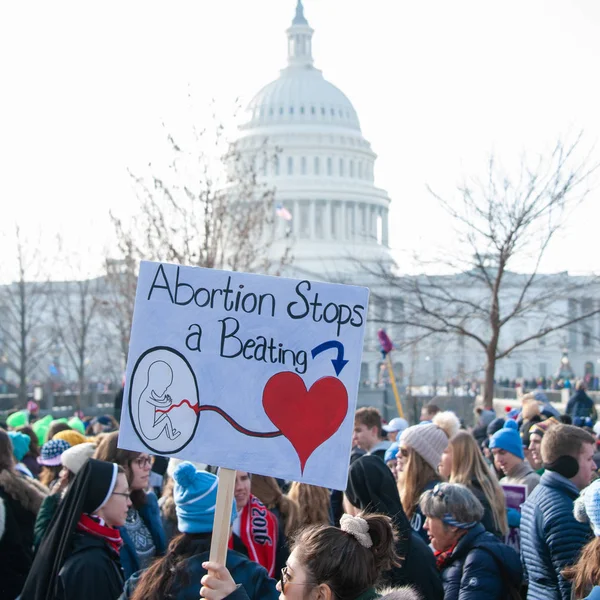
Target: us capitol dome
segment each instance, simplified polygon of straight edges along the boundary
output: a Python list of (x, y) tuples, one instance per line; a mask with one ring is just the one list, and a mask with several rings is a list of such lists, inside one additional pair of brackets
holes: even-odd
[(320, 279), (344, 279), (361, 269), (356, 260), (378, 263), (391, 261), (388, 243), (389, 198), (386, 192), (374, 185), (374, 167), (376, 156), (367, 140), (363, 137), (358, 116), (351, 102), (343, 92), (324, 78), (322, 72), (314, 66), (312, 52), (313, 31), (304, 15), (302, 1), (298, 0), (295, 17), (287, 31), (287, 66), (280, 71), (279, 77), (262, 88), (248, 104), (244, 120), (239, 129), (238, 146), (242, 152), (258, 152), (262, 148), (274, 156), (273, 160), (263, 160), (259, 168), (259, 178), (276, 191), (276, 202), (280, 216), (276, 220), (276, 242), (273, 248), (274, 260), (289, 246), (293, 259), (292, 267), (285, 274)]

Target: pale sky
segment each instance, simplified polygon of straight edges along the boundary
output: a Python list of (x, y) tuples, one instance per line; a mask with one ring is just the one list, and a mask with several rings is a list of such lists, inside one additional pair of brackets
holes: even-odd
[[(214, 97), (221, 111), (227, 111), (238, 95), (244, 104), (286, 64), (285, 32), (294, 14), (296, 0), (197, 0), (187, 2), (3, 3), (0, 8), (1, 95), (0, 100), (0, 230), (7, 231), (18, 221), (34, 245), (62, 231), (69, 243), (87, 256), (99, 256), (111, 239), (108, 210), (124, 211), (134, 205), (125, 167), (149, 162), (155, 154), (156, 131), (161, 121), (176, 122), (191, 88), (197, 103), (207, 105)], [(600, 3), (596, 0), (439, 0), (424, 2), (393, 0), (305, 0), (305, 14), (315, 33), (312, 46), (316, 66), (350, 98), (358, 113), (363, 133), (377, 154), (376, 183), (392, 197), (391, 242), (395, 249), (425, 250), (453, 243), (445, 218), (425, 189), (427, 182), (443, 195), (450, 195), (465, 174), (483, 174), (489, 152), (495, 152), (509, 165), (525, 151), (534, 154), (547, 150), (559, 136), (568, 137), (584, 129), (587, 148), (600, 141)], [(600, 220), (599, 188), (572, 217), (569, 229), (552, 249), (545, 268), (575, 272), (600, 271), (596, 234)], [(0, 248), (5, 266), (10, 247), (5, 240)], [(594, 156), (600, 162), (600, 145)]]

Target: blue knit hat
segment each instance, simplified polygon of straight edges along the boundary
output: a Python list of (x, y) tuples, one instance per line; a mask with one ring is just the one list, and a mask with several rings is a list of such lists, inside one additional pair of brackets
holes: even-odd
[[(210, 533), (213, 529), (214, 514), (216, 506), (218, 479), (215, 475), (205, 471), (197, 471), (195, 466), (190, 462), (182, 462), (176, 468), (173, 475), (175, 481), (174, 490), (174, 497), (179, 531), (183, 533)], [(237, 514), (234, 501), (232, 501), (231, 524), (235, 519)]]
[(37, 459), (39, 464), (47, 466), (57, 466), (61, 464), (61, 456), (63, 452), (71, 447), (69, 443), (61, 439), (52, 439), (44, 444), (41, 449), (41, 454)]
[(600, 537), (600, 480), (595, 480), (585, 491), (584, 504), (585, 502), (585, 510), (588, 518), (591, 524), (596, 537)]
[(522, 459), (526, 458), (524, 457), (522, 441), (518, 431), (518, 426), (516, 422), (512, 420), (508, 420), (505, 424), (503, 428), (498, 431), (491, 437), (489, 447), (492, 449), (496, 448), (504, 450)]
[(387, 464), (388, 461), (394, 460), (398, 457), (397, 456), (399, 449), (399, 443), (397, 442), (393, 442), (388, 448), (385, 453), (384, 460)]
[(29, 450), (31, 440), (29, 436), (20, 432), (10, 431), (8, 434), (10, 438), (13, 448), (13, 453), (17, 461), (17, 462), (21, 462), (23, 458)]

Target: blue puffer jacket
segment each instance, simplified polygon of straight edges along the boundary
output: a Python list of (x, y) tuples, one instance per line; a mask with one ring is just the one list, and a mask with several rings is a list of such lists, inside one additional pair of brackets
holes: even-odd
[(579, 553), (591, 536), (590, 526), (577, 522), (573, 515), (573, 504), (579, 493), (577, 487), (569, 480), (555, 472), (546, 470), (542, 476), (539, 484), (522, 507), (521, 528), (521, 552), (526, 576), (529, 580), (528, 600), (570, 600), (571, 584), (560, 575), (563, 568), (576, 562)]
[[(269, 578), (265, 568), (249, 559), (245, 556), (232, 550), (227, 551), (226, 566), (235, 582), (241, 585), (250, 600), (277, 600), (280, 596), (276, 589), (276, 580)], [(200, 598), (201, 579), (206, 574), (206, 570), (202, 567), (202, 563), (209, 560), (209, 550), (193, 556), (181, 563), (185, 573), (185, 583), (181, 584), (183, 577), (179, 575), (173, 588), (168, 590), (168, 597), (174, 600), (196, 600)], [(119, 600), (127, 600), (132, 596), (139, 579), (143, 572), (136, 574), (126, 582), (124, 591)], [(243, 592), (237, 589), (233, 596), (235, 598), (244, 598)]]
[[(152, 492), (148, 492), (146, 496), (146, 503), (140, 507), (138, 511), (140, 516), (151, 533), (156, 550), (156, 555), (159, 556), (164, 554), (166, 550), (166, 538), (162, 524), (158, 502), (156, 495)], [(123, 541), (123, 545), (120, 552), (120, 560), (124, 573), (125, 579), (129, 578), (132, 574), (140, 570), (140, 566), (138, 560), (134, 544), (125, 527), (119, 528)]]
[(501, 542), (492, 534), (486, 531), (482, 524), (478, 524), (460, 539), (448, 562), (442, 571), (442, 581), (444, 589), (444, 600), (506, 600), (509, 596), (510, 587), (518, 591), (522, 581), (522, 569), (518, 552)]

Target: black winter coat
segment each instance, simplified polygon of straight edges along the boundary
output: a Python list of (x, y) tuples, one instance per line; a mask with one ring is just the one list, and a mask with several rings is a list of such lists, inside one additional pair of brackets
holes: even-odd
[(510, 588), (519, 590), (522, 580), (522, 569), (518, 552), (501, 542), (492, 534), (486, 531), (482, 525), (478, 524), (460, 539), (448, 562), (442, 571), (442, 579), (444, 590), (444, 600), (505, 600), (510, 597)]
[(111, 549), (102, 538), (79, 532), (74, 534), (71, 551), (58, 575), (56, 600), (116, 600), (122, 592), (124, 584), (124, 580), (118, 554)]

